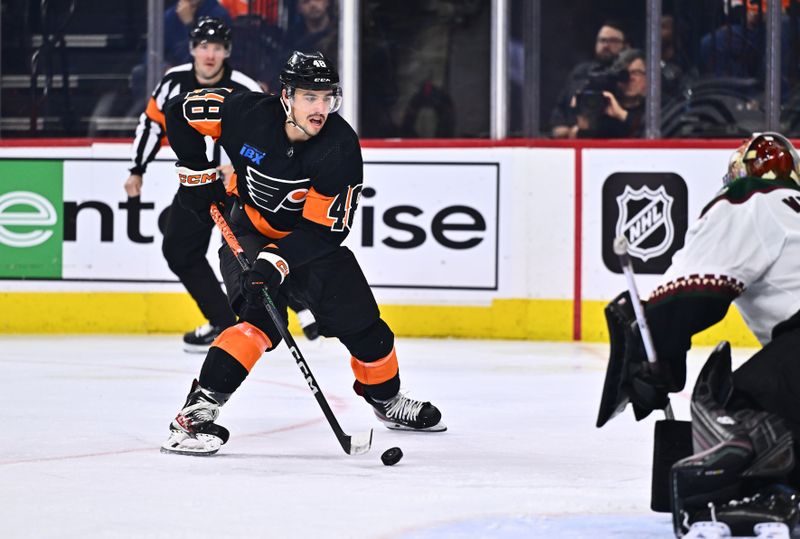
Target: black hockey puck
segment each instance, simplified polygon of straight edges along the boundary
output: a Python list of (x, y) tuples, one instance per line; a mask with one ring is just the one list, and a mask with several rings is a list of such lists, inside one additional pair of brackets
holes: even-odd
[(391, 466), (395, 464), (400, 461), (403, 456), (402, 450), (398, 447), (394, 447), (389, 449), (388, 449), (381, 455), (381, 459), (384, 465)]

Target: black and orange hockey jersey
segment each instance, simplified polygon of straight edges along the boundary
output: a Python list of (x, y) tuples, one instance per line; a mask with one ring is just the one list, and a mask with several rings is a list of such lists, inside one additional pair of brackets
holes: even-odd
[[(177, 95), (203, 87), (197, 81), (192, 62), (169, 69), (156, 87), (148, 101), (146, 109), (140, 117), (133, 146), (132, 164), (129, 171), (133, 174), (144, 174), (148, 164), (155, 158), (166, 132), (166, 127), (163, 110), (164, 106), (169, 99)], [(260, 87), (257, 82), (240, 72), (233, 69), (225, 63), (223, 78), (216, 85), (227, 87), (237, 91), (243, 90), (260, 91)]]
[(250, 92), (233, 93), (229, 88), (199, 90), (174, 98), (166, 106), (166, 120), (170, 136), (170, 142), (182, 165), (197, 170), (208, 168), (210, 164), (206, 158), (204, 136), (211, 136), (218, 140), (230, 158), (236, 174), (234, 188), (252, 225), (275, 245), (292, 268), (335, 250), (344, 241), (351, 228), (363, 181), (363, 164), (358, 137), (348, 123), (337, 114), (331, 114), (319, 134), (304, 142), (290, 143), (284, 129), (286, 118), (279, 97)]

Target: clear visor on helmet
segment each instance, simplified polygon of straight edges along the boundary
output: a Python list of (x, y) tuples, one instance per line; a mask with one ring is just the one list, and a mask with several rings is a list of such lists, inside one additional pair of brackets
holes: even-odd
[(315, 107), (320, 102), (324, 103), (328, 114), (338, 111), (342, 102), (342, 94), (340, 86), (336, 86), (328, 90), (312, 90), (302, 89), (302, 94), (297, 94), (295, 88), (287, 88), (287, 94), (291, 103), (298, 101), (302, 101), (304, 105)]

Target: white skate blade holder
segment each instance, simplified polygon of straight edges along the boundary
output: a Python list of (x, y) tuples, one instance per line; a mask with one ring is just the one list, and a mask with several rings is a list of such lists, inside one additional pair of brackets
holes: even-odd
[(747, 538), (752, 539), (791, 539), (790, 530), (786, 524), (779, 522), (769, 522), (756, 524), (754, 527), (754, 535), (748, 536), (732, 536), (729, 528), (725, 523), (717, 521), (703, 521), (693, 523), (687, 534), (682, 539), (743, 539)]
[(754, 527), (755, 537), (759, 539), (791, 539), (791, 531), (785, 523), (779, 522), (768, 522), (756, 524)]
[(685, 539), (718, 539), (731, 538), (731, 532), (728, 526), (724, 523), (716, 521), (700, 521), (692, 524), (687, 534), (682, 537)]
[(222, 444), (222, 440), (216, 436), (200, 433), (196, 434), (195, 437), (182, 433), (173, 432), (167, 441), (162, 444), (160, 451), (166, 453), (195, 456), (210, 456), (218, 452)]

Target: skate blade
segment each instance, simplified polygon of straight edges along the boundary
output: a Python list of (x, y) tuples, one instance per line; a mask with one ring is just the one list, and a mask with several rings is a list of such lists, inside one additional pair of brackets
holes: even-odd
[(185, 353), (198, 354), (206, 354), (210, 348), (210, 344), (206, 345), (195, 345), (184, 343), (183, 346), (183, 350)]
[(447, 426), (440, 422), (430, 427), (424, 428), (415, 428), (389, 421), (381, 420), (388, 429), (393, 430), (413, 432), (443, 432), (447, 430)]
[(160, 452), (166, 454), (173, 454), (189, 456), (205, 457), (215, 455), (218, 451), (218, 449), (208, 451), (188, 450), (183, 450), (179, 449), (169, 448), (163, 446), (160, 448)]

